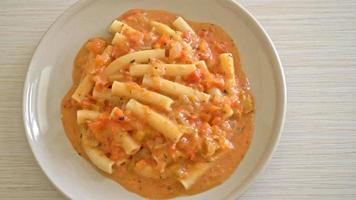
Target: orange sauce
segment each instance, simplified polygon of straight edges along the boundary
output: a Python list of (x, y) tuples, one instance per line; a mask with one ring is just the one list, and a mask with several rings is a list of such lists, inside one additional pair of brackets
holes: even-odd
[[(189, 195), (203, 192), (224, 182), (234, 171), (243, 158), (248, 148), (252, 138), (253, 130), (253, 112), (240, 115), (240, 119), (235, 119), (237, 122), (231, 141), (235, 147), (225, 153), (215, 161), (213, 165), (205, 175), (198, 180), (191, 188), (187, 190), (177, 181), (173, 179), (153, 179), (140, 176), (135, 173), (131, 170), (128, 170), (126, 166), (118, 167), (111, 175), (103, 173), (110, 178), (116, 181), (128, 190), (141, 195), (145, 197), (158, 199), (165, 198), (170, 198), (182, 195)], [(218, 64), (218, 55), (224, 52), (229, 52), (233, 54), (235, 66), (235, 71), (238, 87), (243, 89), (246, 93), (250, 94), (249, 85), (246, 76), (242, 70), (238, 51), (231, 38), (219, 27), (212, 24), (187, 21), (197, 34), (205, 38), (211, 49), (210, 54), (202, 55), (211, 58), (207, 63), (210, 68), (217, 68)], [(79, 52), (74, 62), (73, 77), (73, 85), (64, 98), (61, 105), (62, 120), (66, 134), (76, 151), (82, 156), (87, 158), (81, 146), (80, 140), (80, 132), (76, 120), (76, 112), (79, 106), (71, 103), (71, 97), (79, 83), (83, 70), (83, 66), (85, 66), (88, 59), (89, 53), (85, 45)], [(164, 11), (136, 10), (130, 10), (122, 15), (119, 19), (124, 20), (127, 24), (136, 29), (143, 32), (148, 32), (151, 28), (147, 20), (155, 20), (166, 24), (172, 27), (172, 23), (177, 17), (177, 15)], [(137, 13), (144, 13), (144, 18), (136, 18)], [(189, 77), (194, 80), (200, 77)]]

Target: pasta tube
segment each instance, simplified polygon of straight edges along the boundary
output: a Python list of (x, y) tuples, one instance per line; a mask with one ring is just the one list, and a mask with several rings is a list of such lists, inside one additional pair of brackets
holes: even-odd
[(196, 68), (209, 72), (209, 70), (207, 66), (205, 61), (203, 60), (201, 60), (197, 62), (194, 64), (198, 67)]
[(150, 58), (164, 58), (165, 56), (165, 49), (150, 49), (152, 50), (147, 50), (139, 51), (127, 54), (118, 58), (112, 62), (108, 65), (104, 72), (106, 75), (110, 75), (114, 73), (129, 64), (133, 62), (141, 63), (144, 62), (148, 62)]
[(89, 120), (93, 121), (95, 120), (99, 117), (100, 113), (100, 112), (88, 110), (78, 110), (77, 113), (77, 123), (80, 124), (86, 123)]
[(175, 31), (167, 25), (156, 21), (151, 21), (151, 25), (155, 28), (156, 31), (162, 34), (167, 34), (172, 37), (176, 40), (180, 39), (180, 35)]
[(149, 107), (142, 104), (133, 99), (131, 99), (126, 105), (126, 109), (132, 111), (134, 115), (135, 115), (142, 120), (146, 120), (149, 125), (158, 131), (166, 137), (174, 142), (176, 142), (180, 139), (183, 134), (174, 123), (164, 116), (159, 114), (151, 109)]
[(95, 99), (100, 100), (111, 100), (111, 94), (109, 90), (103, 91), (98, 91), (94, 86), (93, 92), (92, 94)]
[(88, 95), (91, 91), (94, 85), (94, 83), (91, 79), (93, 78), (89, 75), (86, 75), (82, 81), (80, 83), (76, 89), (72, 96), (73, 99), (79, 103), (84, 99), (86, 95)]
[(127, 32), (140, 32), (130, 26), (120, 21), (116, 20), (114, 20), (109, 29), (109, 32), (114, 34), (115, 33), (120, 32), (118, 33)]
[(115, 136), (115, 140), (118, 140), (120, 142), (121, 146), (124, 150), (126, 154), (131, 155), (135, 154), (140, 149), (140, 145), (133, 140), (126, 132), (123, 132), (116, 135)]
[(225, 88), (228, 94), (228, 95), (232, 95), (236, 94), (236, 88), (237, 88), (236, 84), (234, 68), (234, 64), (233, 57), (231, 53), (222, 53), (224, 54), (220, 54), (219, 58), (222, 69), (225, 76)]
[(109, 32), (112, 33), (121, 32), (122, 28), (124, 25), (125, 24), (120, 21), (116, 20), (114, 20), (111, 25), (109, 29)]
[[(164, 75), (173, 76), (181, 76), (188, 75), (195, 71), (196, 67), (194, 64), (163, 64)], [(135, 64), (131, 66), (130, 67), (130, 75), (133, 76), (142, 76), (148, 73), (149, 73), (153, 66), (150, 64)]]
[(111, 43), (114, 45), (117, 45), (125, 41), (126, 39), (126, 37), (122, 34), (118, 32), (116, 32), (114, 36), (114, 38), (113, 38)]
[(126, 83), (114, 81), (112, 88), (112, 94), (118, 96), (122, 96), (128, 98), (133, 98), (138, 100), (142, 102), (158, 106), (164, 109), (169, 110), (171, 109), (171, 105), (174, 101), (168, 97), (165, 96), (158, 93), (147, 90), (141, 87), (137, 84), (133, 82), (130, 82)]
[(116, 162), (112, 160), (107, 157), (106, 156), (103, 152), (98, 149), (97, 148), (86, 145), (82, 145), (83, 148), (86, 154), (93, 164), (98, 168), (103, 171), (107, 173), (112, 174), (113, 171), (112, 168), (115, 163)]
[(171, 81), (158, 77), (154, 77), (146, 75), (145, 75), (141, 84), (147, 87), (156, 89), (159, 91), (168, 95), (176, 96), (177, 97), (181, 95), (185, 95), (198, 98), (199, 100), (203, 101), (207, 101), (210, 97), (210, 95), (196, 90), (190, 87)]
[(195, 34), (194, 30), (191, 27), (182, 17), (178, 17), (173, 23), (173, 24), (176, 28), (178, 30), (182, 32), (190, 32), (194, 34)]
[(200, 162), (195, 164), (188, 169), (188, 172), (186, 176), (182, 178), (179, 178), (178, 181), (183, 185), (185, 189), (188, 189), (197, 182), (200, 177), (206, 173), (209, 169), (211, 164), (209, 163), (204, 162)]

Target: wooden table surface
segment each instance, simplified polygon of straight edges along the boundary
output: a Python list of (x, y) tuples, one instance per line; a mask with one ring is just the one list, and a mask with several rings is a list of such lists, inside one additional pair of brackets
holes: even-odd
[[(241, 199), (247, 200), (320, 199), (326, 200), (343, 199), (356, 199), (356, 1), (350, 0), (239, 0), (260, 22), (270, 35), (275, 44), (284, 65), (288, 91), (288, 107), (284, 131), (278, 148), (266, 169)], [(22, 91), (27, 68), (35, 48), (41, 37), (58, 15), (75, 2), (75, 0), (36, 0), (32, 1), (22, 0), (0, 0), (0, 7), (0, 199), (66, 199), (63, 195), (51, 184), (37, 164), (26, 140), (22, 119)]]

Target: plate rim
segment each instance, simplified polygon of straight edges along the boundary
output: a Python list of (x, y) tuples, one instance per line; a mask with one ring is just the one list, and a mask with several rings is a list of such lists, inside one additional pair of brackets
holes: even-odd
[[(267, 148), (262, 155), (262, 159), (257, 164), (252, 171), (242, 182), (240, 187), (229, 195), (228, 199), (233, 199), (241, 197), (252, 184), (256, 181), (257, 177), (263, 173), (277, 148), (284, 128), (287, 109), (287, 91), (286, 80), (283, 66), (276, 48), (273, 42), (267, 32), (256, 18), (242, 5), (234, 0), (223, 0), (233, 5), (233, 11), (240, 10), (242, 15), (252, 23), (251, 25), (258, 30), (259, 36), (269, 49), (270, 56), (276, 66), (274, 70), (277, 75), (277, 87), (280, 91), (279, 96), (277, 93), (277, 100), (283, 105), (277, 108), (276, 116), (279, 124), (274, 124), (276, 132), (270, 138)], [(66, 19), (67, 15), (71, 15), (74, 11), (86, 5), (91, 3), (96, 0), (79, 0), (66, 9), (54, 20), (43, 34), (37, 44), (34, 50), (26, 71), (26, 75), (22, 95), (22, 118), (26, 136), (27, 142), (29, 145), (32, 153), (41, 170), (55, 187), (59, 191), (66, 197), (72, 200), (72, 196), (65, 191), (51, 178), (38, 158), (37, 154), (35, 152), (35, 148), (31, 138), (32, 129), (30, 123), (28, 123), (28, 111), (30, 106), (27, 101), (32, 97), (29, 93), (30, 87), (30, 72), (36, 55), (41, 44), (51, 31), (56, 24), (62, 20)]]

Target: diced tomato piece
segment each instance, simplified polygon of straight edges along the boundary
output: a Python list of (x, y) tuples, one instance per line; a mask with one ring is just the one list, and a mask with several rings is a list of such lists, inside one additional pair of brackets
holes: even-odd
[(143, 40), (145, 45), (148, 46), (153, 46), (153, 44), (155, 44), (158, 40), (159, 39), (157, 35), (156, 36), (153, 32), (147, 31), (143, 31), (144, 36)]
[(212, 54), (211, 50), (207, 41), (204, 40), (203, 39), (199, 45), (198, 52), (198, 56), (200, 60), (207, 60), (205, 61), (212, 59)]
[(186, 63), (188, 64), (194, 62), (193, 58), (188, 51), (183, 51), (185, 50), (181, 51), (180, 52), (179, 62), (182, 63)]
[(110, 157), (111, 159), (116, 161), (117, 160), (123, 156), (123, 152), (122, 149), (114, 146), (112, 146), (110, 154)]
[(106, 141), (102, 141), (101, 146), (100, 147), (102, 151), (106, 154), (110, 154), (112, 151), (112, 146)]
[(187, 150), (186, 148), (186, 152), (187, 154), (189, 159), (191, 160), (195, 160), (196, 156), (196, 150), (192, 148), (188, 148)]
[(104, 50), (106, 46), (106, 41), (100, 38), (94, 38), (87, 42), (86, 47), (89, 51), (95, 54), (101, 54)]
[(189, 44), (192, 42), (192, 38), (193, 36), (191, 32), (189, 31), (185, 31), (184, 33), (183, 31), (182, 37), (183, 41), (184, 41)]
[(202, 107), (201, 105), (202, 111), (203, 111), (210, 114), (217, 113), (219, 112), (221, 108), (219, 106), (213, 105), (213, 104), (209, 102), (206, 102), (202, 104)]
[(111, 151), (110, 155), (110, 159), (115, 161), (119, 159), (119, 155), (121, 155), (117, 152), (119, 151)]
[(205, 133), (210, 127), (210, 125), (209, 124), (205, 122), (206, 123), (203, 123), (199, 124), (198, 129), (199, 132)]
[(96, 84), (95, 85), (95, 89), (99, 91), (103, 91), (108, 86), (109, 82), (108, 78), (104, 75), (100, 74), (101, 75), (94, 76), (93, 80), (94, 80)]
[(222, 124), (223, 121), (221, 117), (217, 116), (218, 117), (214, 117), (214, 119), (212, 121), (212, 125), (218, 125)]
[(237, 108), (241, 107), (241, 102), (238, 100), (234, 100), (233, 102), (232, 100), (231, 107), (233, 108)]
[(95, 58), (95, 65), (98, 66), (104, 66), (109, 63), (111, 58), (110, 57), (110, 56), (106, 54), (101, 54), (103, 55), (97, 55)]
[(205, 83), (206, 90), (207, 89), (215, 88), (222, 89), (224, 88), (224, 80), (219, 79), (215, 78), (212, 78), (208, 80)]
[(190, 74), (186, 77), (186, 80), (191, 83), (196, 83), (201, 81), (202, 79), (202, 75), (200, 71), (201, 70), (196, 70)]
[(219, 52), (219, 54), (228, 52), (227, 48), (225, 43), (214, 41), (214, 49), (215, 49), (218, 54)]
[(171, 37), (167, 34), (164, 34), (155, 42), (154, 47), (159, 48), (161, 48), (167, 46), (169, 42), (170, 38)]
[(92, 96), (88, 96), (86, 97), (81, 101), (80, 105), (84, 108), (90, 108), (90, 106), (96, 103), (96, 101), (94, 97)]
[(128, 53), (133, 49), (130, 47), (130, 43), (128, 42), (123, 42), (121, 43), (117, 46), (113, 46), (112, 51), (112, 55), (113, 59), (115, 59)]
[(121, 124), (115, 121), (111, 121), (110, 126), (111, 126), (111, 130), (113, 133), (117, 133), (121, 131), (122, 131), (122, 127)]
[[(126, 116), (122, 118), (124, 119), (122, 120), (112, 120), (111, 122), (111, 126), (112, 132), (117, 133), (123, 131), (133, 131), (135, 129), (131, 122), (131, 120)], [(123, 116), (125, 115), (120, 115)]]
[(204, 112), (200, 114), (201, 119), (203, 119), (205, 121), (210, 121), (210, 120), (212, 116), (210, 114), (206, 113), (204, 113)]
[(143, 45), (143, 43), (144, 35), (142, 33), (138, 32), (131, 32), (125, 35), (127, 36), (127, 37), (131, 47), (136, 48), (136, 49)]
[(93, 122), (91, 122), (88, 124), (88, 128), (94, 133), (95, 133), (99, 132), (103, 130), (105, 124), (104, 124), (102, 120), (97, 120)]
[(86, 99), (83, 99), (81, 102), (81, 106), (84, 108), (91, 108), (89, 107), (93, 104), (91, 102)]
[(116, 109), (114, 113), (113, 113), (115, 117), (116, 118), (120, 120), (121, 120), (121, 117), (123, 117), (122, 120), (124, 120), (124, 114), (122, 110), (120, 109)]
[(100, 123), (100, 126), (98, 122), (95, 123), (90, 123), (90, 127), (88, 123), (88, 126), (89, 128), (92, 132), (95, 139), (102, 144), (105, 144), (107, 142), (106, 138), (102, 133), (103, 126), (102, 128)]

